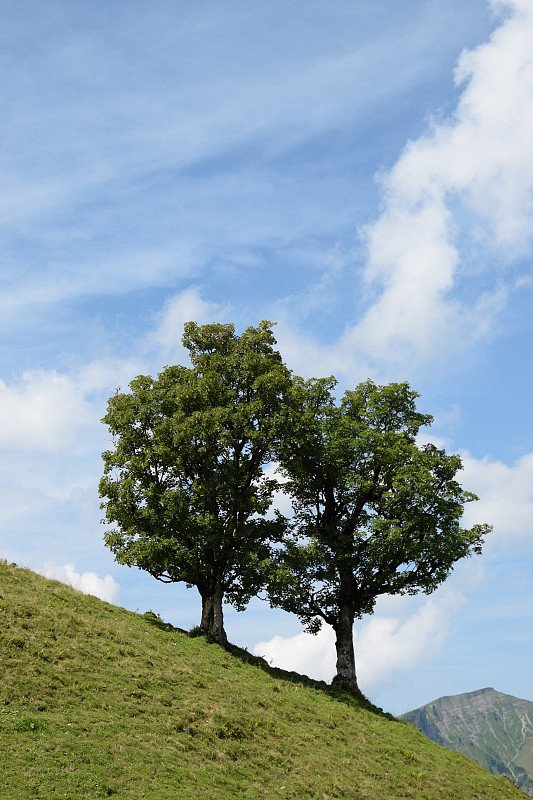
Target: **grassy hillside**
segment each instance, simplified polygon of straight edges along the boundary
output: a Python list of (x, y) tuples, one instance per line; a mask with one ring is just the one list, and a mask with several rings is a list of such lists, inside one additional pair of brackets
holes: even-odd
[(461, 752), (496, 774), (507, 774), (533, 798), (533, 703), (487, 688), (473, 692), (441, 698), (402, 716), (415, 725), (428, 737), (446, 747)]
[(0, 562), (0, 795), (11, 800), (97, 798), (179, 800), (283, 800), (291, 798), (370, 800), (413, 798), (428, 800), (517, 800), (524, 795), (506, 779), (491, 775), (461, 755), (438, 747), (409, 725), (381, 714), (364, 703), (293, 674), (270, 669), (263, 661), (240, 651), (230, 652), (162, 624), (154, 615), (137, 615), (21, 569)]

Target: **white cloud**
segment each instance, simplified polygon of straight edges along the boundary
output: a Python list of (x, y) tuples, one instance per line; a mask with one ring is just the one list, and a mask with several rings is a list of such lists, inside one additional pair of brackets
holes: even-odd
[[(276, 510), (285, 516), (290, 517), (293, 512), (292, 502), (290, 496), (281, 490), (274, 491), (272, 505), (268, 516), (273, 516), (273, 511)], [(266, 478), (275, 480), (281, 484), (286, 483), (287, 479), (281, 473), (277, 472), (278, 464), (277, 462), (272, 462), (264, 468), (263, 472)]]
[(331, 345), (320, 343), (313, 332), (304, 333), (298, 330), (294, 324), (286, 319), (285, 315), (275, 314), (274, 318), (278, 320), (278, 326), (275, 331), (278, 347), (288, 367), (305, 378), (334, 375), (339, 378), (344, 377), (349, 379), (351, 389), (355, 383), (374, 376), (373, 371), (354, 352), (353, 347), (342, 340)]
[(22, 450), (27, 452), (57, 454), (67, 451), (71, 454), (98, 440), (100, 434), (103, 440), (104, 430), (100, 420), (105, 410), (105, 401), (115, 386), (128, 382), (137, 374), (142, 364), (139, 360), (102, 359), (89, 362), (74, 374), (62, 373), (55, 370), (42, 370), (26, 371), (10, 385), (0, 379), (0, 447)]
[[(405, 618), (405, 611), (411, 608), (410, 598), (386, 598), (389, 613), (385, 615), (378, 613), (372, 616), (357, 629), (354, 638), (358, 679), (362, 689), (373, 688), (386, 682), (397, 669), (407, 669), (436, 658), (452, 628), (453, 619), (465, 600), (462, 594), (447, 589), (443, 589), (423, 602), (414, 613)], [(265, 642), (259, 642), (254, 648), (254, 653), (263, 657), (275, 666), (330, 682), (335, 673), (335, 634), (329, 626), (324, 626), (316, 636), (304, 632), (293, 637), (276, 636)]]
[(126, 385), (146, 368), (146, 363), (136, 358), (124, 359), (112, 358), (106, 359), (97, 359), (89, 362), (81, 368), (73, 378), (80, 391), (87, 395), (92, 395), (102, 393), (109, 397), (115, 387)]
[(380, 217), (363, 232), (369, 249), (364, 275), (369, 293), (378, 287), (379, 295), (360, 322), (348, 330), (341, 344), (369, 359), (393, 366), (426, 361), (444, 348), (452, 352), (471, 343), (491, 329), (492, 319), (505, 302), (507, 292), (492, 275), (490, 289), (480, 290), (468, 305), (459, 304), (453, 295), (460, 267), (462, 279), (470, 277), (467, 259), (457, 240), (462, 225), (470, 247), (492, 248), (492, 260), (501, 263), (528, 250), (531, 244), (533, 224), (533, 152), (530, 145), (533, 126), (533, 53), (533, 5), (529, 2), (504, 3), (512, 12), (486, 43), (461, 55), (455, 74), (456, 84), (465, 86), (454, 114), (447, 121), (431, 123), (429, 132), (408, 144), (393, 169), (381, 178), (384, 204)]
[(395, 617), (384, 617), (376, 614), (361, 628), (356, 637), (356, 651), (359, 655), (358, 662), (358, 669), (361, 685), (365, 687), (381, 685), (389, 679), (395, 670), (413, 667), (425, 661), (436, 659), (446, 639), (451, 632), (454, 618), (458, 610), (466, 601), (463, 595), (444, 589), (437, 595), (428, 598), (415, 613), (403, 621)]
[(6, 447), (15, 447), (27, 450), (43, 450), (55, 453), (70, 448), (75, 445), (80, 428), (92, 427), (95, 422), (94, 411), (84, 397), (80, 387), (69, 377), (54, 371), (39, 370), (23, 373), (19, 382), (11, 386), (0, 380), (0, 445)]
[(156, 317), (157, 326), (146, 338), (146, 346), (157, 348), (165, 358), (171, 357), (179, 363), (187, 360), (186, 353), (181, 343), (184, 324), (189, 321), (194, 321), (200, 324), (206, 324), (212, 322), (223, 322), (225, 317), (231, 314), (229, 306), (223, 306), (217, 303), (206, 301), (202, 298), (200, 288), (192, 287), (171, 297), (165, 304), (164, 308)]
[(275, 636), (270, 641), (258, 642), (253, 651), (257, 655), (263, 657), (273, 666), (307, 675), (315, 679), (330, 682), (335, 673), (335, 635), (332, 628), (324, 625), (316, 636), (303, 632), (292, 637)]
[(511, 467), (498, 460), (492, 460), (488, 457), (477, 459), (467, 453), (462, 455), (464, 470), (461, 474), (460, 478), (465, 487), (477, 494), (480, 500), (466, 506), (463, 520), (465, 525), (469, 526), (477, 522), (484, 522), (494, 525), (494, 532), (488, 538), (484, 549), (489, 553), (496, 549), (500, 551), (507, 551), (509, 555), (523, 555), (533, 549), (533, 452), (520, 457)]
[(54, 579), (68, 584), (86, 594), (93, 595), (110, 603), (116, 603), (121, 588), (111, 575), (107, 575), (102, 579), (95, 572), (87, 571), (81, 574), (75, 571), (75, 564), (67, 564), (63, 566), (59, 566), (49, 561), (43, 568), (34, 571), (48, 578)]

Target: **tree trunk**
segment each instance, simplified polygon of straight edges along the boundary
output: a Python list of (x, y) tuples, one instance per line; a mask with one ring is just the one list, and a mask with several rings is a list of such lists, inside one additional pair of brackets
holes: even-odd
[(228, 642), (223, 623), (223, 610), (222, 605), (223, 595), (223, 591), (220, 580), (217, 581), (213, 589), (206, 594), (202, 594), (202, 615), (200, 627), (201, 632), (225, 648)]
[(348, 691), (355, 692), (359, 692), (358, 688), (356, 676), (354, 647), (353, 644), (353, 630), (354, 614), (353, 609), (350, 603), (344, 603), (341, 607), (339, 617), (333, 627), (336, 635), (336, 646), (337, 658), (336, 665), (337, 673), (333, 680), (333, 683)]

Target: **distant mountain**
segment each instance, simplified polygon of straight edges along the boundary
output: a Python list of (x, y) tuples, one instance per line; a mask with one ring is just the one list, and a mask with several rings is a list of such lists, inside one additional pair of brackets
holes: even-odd
[(533, 702), (517, 698), (496, 691), (491, 687), (468, 693), (444, 697), (400, 716), (409, 721), (430, 739), (446, 748), (460, 752), (495, 774), (507, 775), (526, 793), (533, 798)]

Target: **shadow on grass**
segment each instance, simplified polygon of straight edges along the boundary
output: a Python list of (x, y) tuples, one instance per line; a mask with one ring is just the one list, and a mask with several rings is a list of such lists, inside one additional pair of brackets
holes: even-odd
[(358, 690), (349, 691), (335, 685), (312, 679), (307, 676), (294, 672), (271, 666), (263, 657), (251, 655), (248, 651), (232, 645), (228, 645), (227, 650), (230, 654), (244, 663), (250, 664), (263, 670), (273, 678), (308, 687), (324, 693), (333, 699), (355, 708), (361, 708), (391, 720), (396, 718), (374, 705)]
[(186, 630), (173, 626), (169, 623), (164, 622), (159, 615), (150, 610), (141, 615), (144, 620), (151, 625), (160, 629), (167, 632), (178, 632), (187, 635), (189, 634)]
[[(353, 691), (348, 691), (334, 684), (328, 684), (323, 681), (318, 681), (298, 673), (271, 666), (264, 658), (254, 655), (243, 649), (229, 643), (224, 649), (231, 655), (242, 662), (259, 668), (275, 679), (284, 681), (314, 689), (323, 693), (335, 700), (355, 708), (361, 708), (393, 721), (397, 721), (395, 717), (372, 704), (359, 690)], [(200, 632), (199, 628), (194, 628), (189, 632), (164, 622), (160, 616), (151, 611), (147, 611), (142, 616), (146, 622), (166, 632), (184, 634), (192, 638), (202, 638), (208, 643), (219, 646), (216, 642)]]

